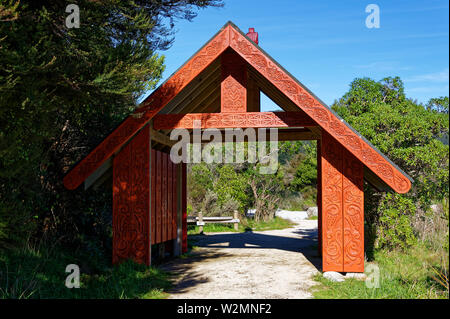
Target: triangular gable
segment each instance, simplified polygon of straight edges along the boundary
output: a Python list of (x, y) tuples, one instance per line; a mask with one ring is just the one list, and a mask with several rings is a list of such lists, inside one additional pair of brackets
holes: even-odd
[(411, 179), (393, 163), (383, 155), (373, 146), (291, 75), (258, 46), (247, 37), (232, 23), (228, 22), (217, 34), (166, 81), (145, 100), (138, 109), (68, 173), (64, 179), (64, 185), (69, 189), (74, 189), (78, 186), (142, 128), (157, 113), (192, 80), (229, 47), (235, 51), (255, 69), (281, 91), (296, 105), (313, 119), (320, 127), (331, 135), (391, 188), (399, 193), (407, 193), (411, 186)]

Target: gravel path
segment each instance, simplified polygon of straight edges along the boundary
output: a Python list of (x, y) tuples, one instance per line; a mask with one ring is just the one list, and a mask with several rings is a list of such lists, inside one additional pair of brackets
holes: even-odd
[(317, 220), (301, 220), (294, 228), (256, 232), (234, 233), (211, 233), (194, 237), (197, 248), (192, 251), (189, 257), (175, 259), (163, 265), (162, 268), (174, 274), (174, 288), (169, 292), (171, 298), (181, 299), (206, 298), (226, 299), (231, 298), (311, 298), (310, 289), (315, 283), (312, 277), (317, 271), (321, 261), (317, 253)]

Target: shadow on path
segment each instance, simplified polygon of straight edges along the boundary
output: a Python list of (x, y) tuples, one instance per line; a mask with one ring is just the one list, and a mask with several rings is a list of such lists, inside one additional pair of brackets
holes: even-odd
[(160, 268), (176, 275), (183, 274), (183, 277), (169, 293), (183, 293), (192, 287), (209, 281), (207, 274), (204, 275), (195, 271), (197, 263), (202, 262), (212, 262), (216, 259), (221, 258), (239, 258), (239, 257), (224, 250), (232, 248), (248, 249), (250, 255), (252, 249), (275, 249), (301, 253), (317, 270), (321, 269), (321, 259), (318, 253), (317, 244), (317, 228), (311, 229), (296, 228), (291, 230), (284, 236), (272, 233), (277, 231), (233, 233), (216, 233), (212, 234), (189, 236), (194, 245), (201, 248), (201, 249), (191, 251), (188, 255), (181, 258), (178, 258), (160, 266)]

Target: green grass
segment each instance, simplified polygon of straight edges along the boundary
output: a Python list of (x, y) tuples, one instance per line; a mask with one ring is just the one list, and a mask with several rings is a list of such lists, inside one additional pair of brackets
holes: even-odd
[(375, 253), (375, 262), (366, 263), (366, 269), (369, 264), (374, 264), (378, 266), (380, 271), (380, 288), (367, 288), (365, 282), (352, 279), (348, 279), (344, 282), (340, 283), (330, 282), (319, 273), (315, 278), (320, 284), (313, 289), (314, 298), (325, 299), (408, 299), (426, 299), (449, 298), (449, 293), (444, 287), (435, 280), (437, 276), (432, 267), (442, 271), (442, 261), (444, 257), (447, 261), (446, 265), (448, 274), (448, 253), (445, 257), (440, 253), (427, 249), (424, 245), (420, 245), (405, 252), (391, 251), (379, 251)]
[[(61, 253), (61, 251), (44, 248), (38, 249), (25, 248), (17, 250), (0, 251), (0, 298), (38, 298), (43, 299), (58, 298), (133, 298), (160, 299), (168, 297), (164, 291), (171, 287), (168, 274), (154, 267), (149, 267), (128, 261), (111, 268), (109, 260), (97, 259), (91, 256)], [(65, 272), (67, 264), (76, 264), (80, 266), (80, 288), (74, 288), (70, 289), (65, 286), (65, 280), (69, 274)]]
[[(277, 217), (271, 220), (266, 222), (262, 221), (256, 222), (252, 219), (240, 218), (240, 222), (239, 224), (238, 231), (234, 230), (233, 224), (221, 224), (217, 223), (211, 224), (205, 224), (203, 228), (203, 233), (222, 232), (234, 232), (257, 231), (272, 230), (279, 229), (283, 229), (291, 227), (296, 224), (288, 220)], [(188, 235), (195, 235), (199, 234), (199, 226), (190, 225), (188, 228)]]

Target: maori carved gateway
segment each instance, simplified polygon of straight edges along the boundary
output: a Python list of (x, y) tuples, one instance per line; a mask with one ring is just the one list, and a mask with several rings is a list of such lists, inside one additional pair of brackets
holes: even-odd
[[(75, 189), (84, 183), (85, 188), (103, 183), (107, 174), (112, 171), (113, 207), (113, 264), (129, 258), (149, 265), (156, 252), (163, 257), (165, 248), (176, 255), (187, 251), (186, 163), (174, 164), (168, 155), (173, 142), (168, 138), (171, 130), (179, 128), (193, 129), (199, 122), (201, 129), (214, 128), (279, 128), (283, 140), (317, 140), (318, 178), (319, 248), (323, 262), (322, 271), (364, 272), (364, 180), (378, 189), (404, 193), (409, 191), (412, 180), (408, 176), (340, 118), (258, 46), (258, 35), (252, 28), (246, 36), (230, 21), (207, 43), (165, 82), (148, 97), (144, 102), (92, 151), (66, 174), (63, 184), (69, 189)], [(260, 112), (260, 91), (278, 103), (285, 112)]]

